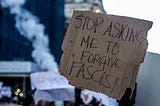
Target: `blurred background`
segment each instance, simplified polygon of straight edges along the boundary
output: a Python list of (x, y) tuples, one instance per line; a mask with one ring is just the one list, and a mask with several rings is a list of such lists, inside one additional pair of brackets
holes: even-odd
[[(133, 15), (113, 12), (111, 8), (113, 8), (120, 10), (124, 5), (121, 7), (117, 6), (121, 4), (115, 4), (109, 5), (106, 0), (40, 0), (1, 0), (0, 7), (0, 102), (5, 103), (13, 103), (26, 106), (38, 104), (39, 100), (46, 100), (44, 101), (54, 102), (54, 105), (61, 106), (73, 105), (78, 106), (78, 102), (82, 102), (79, 97), (81, 90), (69, 85), (66, 79), (58, 74), (58, 67), (62, 53), (61, 47), (65, 33), (70, 22), (71, 17), (74, 10), (91, 11), (96, 13), (124, 15), (135, 16)], [(157, 51), (155, 54), (151, 51), (146, 54), (145, 61), (140, 68), (140, 72), (137, 79), (138, 87), (137, 95), (136, 100), (136, 106), (160, 106), (160, 98), (158, 90), (160, 88), (160, 84), (158, 79), (159, 71), (159, 62), (160, 56)], [(93, 104), (98, 104), (99, 105), (101, 101), (93, 102), (92, 106)], [(126, 11), (123, 13), (128, 13), (131, 11)], [(130, 8), (127, 6), (126, 10)], [(115, 102), (113, 106), (117, 105)], [(100, 97), (103, 98), (104, 94)]]
[[(33, 91), (35, 92), (34, 89), (38, 89), (36, 94), (33, 96), (36, 96), (35, 100), (37, 103), (40, 99), (44, 99), (47, 97), (40, 98), (41, 95), (47, 95), (48, 91), (57, 96), (51, 97), (47, 96), (48, 100), (53, 101), (64, 101), (69, 99), (73, 101), (75, 96), (74, 87), (69, 87), (67, 93), (70, 92), (70, 98), (66, 96), (66, 98), (59, 98), (60, 93), (59, 94), (50, 89), (56, 89), (56, 92), (64, 92), (62, 95), (64, 96), (66, 92), (62, 89), (66, 80), (62, 78), (63, 82), (61, 88), (54, 87), (46, 84), (49, 83), (54, 83), (53, 78), (48, 78), (50, 74), (46, 72), (57, 72), (60, 60), (62, 53), (61, 46), (66, 30), (71, 18), (72, 14), (74, 10), (86, 10), (95, 12), (100, 13), (106, 13), (103, 7), (102, 0), (1, 0), (0, 9), (0, 90), (0, 98), (7, 97), (11, 100), (6, 99), (7, 103), (8, 101), (23, 105), (25, 99), (29, 96), (34, 94)], [(61, 80), (60, 76), (56, 75), (50, 77), (60, 78)], [(60, 86), (58, 82), (55, 86)], [(44, 80), (49, 82), (43, 82)]]

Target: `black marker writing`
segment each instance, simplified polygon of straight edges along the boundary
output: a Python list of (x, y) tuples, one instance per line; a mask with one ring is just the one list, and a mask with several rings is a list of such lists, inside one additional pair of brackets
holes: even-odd
[(104, 22), (103, 18), (99, 17), (95, 19), (91, 18), (92, 17), (81, 15), (79, 15), (75, 17), (76, 21), (75, 29), (76, 28), (77, 29), (81, 28), (83, 30), (92, 30), (95, 34), (97, 31), (97, 27), (103, 23)]

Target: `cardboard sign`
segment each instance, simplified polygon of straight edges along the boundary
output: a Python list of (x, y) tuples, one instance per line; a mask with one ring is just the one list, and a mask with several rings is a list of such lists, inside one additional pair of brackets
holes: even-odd
[(143, 62), (147, 47), (148, 47), (147, 38), (147, 31), (152, 27), (152, 22), (138, 19), (120, 16), (116, 16), (103, 14), (98, 14), (90, 12), (75, 11), (73, 15), (64, 39), (62, 47), (63, 53), (61, 60), (60, 67), (60, 71), (69, 81), (73, 85), (79, 87), (84, 88), (98, 92), (101, 92), (113, 98), (120, 99), (123, 95), (127, 87), (129, 87), (133, 89), (140, 64)]

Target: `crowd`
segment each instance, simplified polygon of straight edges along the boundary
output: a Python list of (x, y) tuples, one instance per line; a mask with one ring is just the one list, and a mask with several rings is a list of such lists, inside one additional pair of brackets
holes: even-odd
[[(54, 101), (40, 100), (35, 104), (34, 101), (33, 95), (36, 90), (35, 88), (34, 90), (29, 93), (25, 98), (21, 99), (20, 98), (17, 102), (16, 99), (12, 98), (12, 99), (8, 97), (2, 97), (0, 100), (0, 106), (57, 106)], [(87, 100), (89, 101), (84, 101), (85, 98), (82, 98), (82, 91), (84, 90), (76, 88), (75, 91), (75, 102), (68, 101), (64, 101), (64, 106), (105, 106), (102, 102), (101, 100), (97, 100), (95, 97), (91, 97), (91, 98)], [(117, 100), (117, 102), (118, 106), (134, 106), (135, 102), (136, 92), (137, 84), (135, 84), (135, 88), (133, 92), (133, 94), (130, 88), (127, 88), (124, 95), (123, 96), (120, 100)], [(113, 106), (115, 106), (114, 104)]]

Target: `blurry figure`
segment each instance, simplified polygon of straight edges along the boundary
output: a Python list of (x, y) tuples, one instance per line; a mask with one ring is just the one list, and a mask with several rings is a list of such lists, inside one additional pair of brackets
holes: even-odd
[(82, 99), (80, 98), (81, 90), (80, 88), (75, 87), (75, 106), (78, 106), (83, 103)]
[(50, 106), (55, 106), (55, 104), (53, 100), (51, 103), (50, 101)]
[(10, 103), (11, 99), (8, 97), (4, 97), (6, 96), (2, 97), (0, 100), (0, 103)]
[(2, 82), (0, 85), (0, 103), (10, 103), (11, 101), (11, 87), (7, 86), (2, 86), (3, 84)]
[(34, 102), (33, 95), (36, 90), (35, 88), (34, 90), (33, 90), (24, 98), (23, 102), (23, 106), (33, 106)]
[(45, 101), (41, 100), (39, 100), (37, 104), (37, 106), (45, 106)]
[[(125, 92), (125, 93), (121, 99), (122, 100), (117, 101), (119, 102), (119, 106), (133, 106), (135, 104), (135, 100), (137, 87), (137, 83), (135, 83), (135, 87), (133, 93), (133, 95), (132, 92), (131, 88), (127, 88)], [(132, 94), (132, 96), (130, 95)]]
[(18, 97), (17, 96), (13, 96), (12, 99), (12, 101), (11, 102), (15, 104), (18, 104)]
[(64, 106), (76, 106), (73, 102), (69, 101), (65, 101), (64, 104)]
[[(37, 104), (37, 106), (51, 106), (50, 102), (48, 101), (43, 100), (39, 100)], [(54, 105), (53, 104), (53, 106), (54, 106)]]

